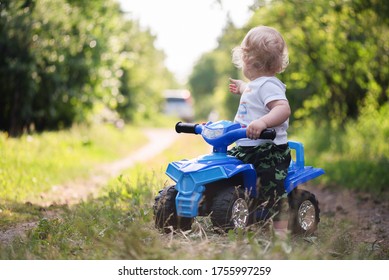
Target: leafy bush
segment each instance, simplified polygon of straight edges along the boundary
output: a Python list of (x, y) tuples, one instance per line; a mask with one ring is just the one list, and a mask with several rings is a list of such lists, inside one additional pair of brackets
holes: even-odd
[(345, 187), (377, 193), (385, 190), (389, 190), (389, 177), (387, 173), (389, 169), (389, 146), (387, 142), (389, 138), (389, 105), (384, 105), (379, 110), (364, 108), (362, 115), (355, 121), (351, 121), (346, 124), (344, 128), (339, 126), (330, 124), (318, 125), (312, 122), (306, 122), (302, 123), (296, 122), (292, 124), (293, 130), (291, 138), (296, 138), (301, 140), (305, 146), (307, 163), (316, 165), (325, 169), (326, 175), (322, 177), (323, 182), (329, 185), (340, 185)]

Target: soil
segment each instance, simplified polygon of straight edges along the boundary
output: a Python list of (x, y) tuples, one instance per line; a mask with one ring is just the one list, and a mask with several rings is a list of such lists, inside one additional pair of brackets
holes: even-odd
[[(379, 197), (365, 193), (342, 189), (337, 190), (318, 186), (319, 187), (304, 188), (314, 193), (319, 201), (320, 205), (322, 220), (327, 216), (333, 217), (335, 220), (340, 222), (346, 219), (352, 223), (352, 232), (350, 233), (353, 239), (358, 242), (365, 242), (373, 245), (378, 245), (389, 249), (389, 194), (387, 193)], [(129, 168), (138, 162), (149, 160), (154, 156), (168, 147), (176, 140), (177, 134), (170, 129), (148, 129), (145, 132), (149, 139), (149, 142), (132, 154), (120, 160), (107, 164), (102, 165), (97, 168), (91, 177), (70, 182), (64, 185), (57, 186), (53, 186), (49, 192), (41, 194), (40, 199), (30, 202), (46, 208), (51, 205), (62, 204), (74, 204), (96, 194), (99, 188), (103, 186), (111, 178), (119, 175), (122, 170)], [(8, 244), (17, 236), (21, 236), (28, 230), (36, 226), (37, 222), (27, 222), (29, 223), (18, 224), (0, 233), (0, 243)], [(48, 217), (53, 213), (47, 212)]]
[(322, 219), (326, 216), (333, 217), (337, 223), (345, 219), (351, 223), (352, 232), (350, 234), (355, 242), (361, 243), (361, 242), (379, 246), (383, 248), (389, 248), (389, 192), (383, 193), (380, 196), (367, 193), (344, 189), (336, 190), (323, 187), (318, 187), (311, 190), (316, 196), (319, 201)]

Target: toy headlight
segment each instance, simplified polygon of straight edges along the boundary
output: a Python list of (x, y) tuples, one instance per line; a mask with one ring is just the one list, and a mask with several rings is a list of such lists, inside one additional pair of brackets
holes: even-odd
[(205, 127), (202, 132), (202, 133), (205, 138), (212, 139), (217, 138), (222, 135), (223, 135), (224, 131), (224, 127), (218, 128), (213, 128)]

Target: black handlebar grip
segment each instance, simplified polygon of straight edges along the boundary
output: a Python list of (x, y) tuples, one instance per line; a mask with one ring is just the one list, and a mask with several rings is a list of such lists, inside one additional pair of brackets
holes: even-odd
[(176, 132), (178, 133), (182, 133), (197, 134), (195, 131), (195, 129), (198, 124), (188, 123), (186, 123), (178, 122), (175, 127)]
[(276, 136), (276, 132), (275, 129), (266, 129), (264, 130), (263, 130), (260, 136), (260, 139), (265, 139), (274, 140)]

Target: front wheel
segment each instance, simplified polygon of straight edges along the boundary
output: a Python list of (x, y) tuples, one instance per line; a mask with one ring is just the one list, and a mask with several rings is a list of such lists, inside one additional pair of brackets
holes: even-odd
[(159, 192), (155, 199), (154, 207), (155, 226), (159, 229), (163, 229), (167, 234), (173, 230), (180, 229), (184, 231), (190, 230), (192, 225), (193, 219), (189, 218), (181, 217), (177, 216), (176, 211), (175, 199), (178, 193), (174, 185), (167, 187)]
[(253, 223), (254, 219), (253, 200), (249, 199), (247, 195), (242, 188), (231, 186), (223, 188), (215, 194), (212, 204), (211, 209), (211, 218), (212, 224), (216, 227), (226, 230), (238, 228), (244, 228), (249, 225)]
[(289, 209), (289, 214), (288, 229), (294, 234), (298, 234), (309, 235), (314, 233), (317, 228), (318, 224), (320, 220), (319, 215), (320, 213), (319, 204), (314, 194), (304, 190), (295, 189), (288, 195)]

